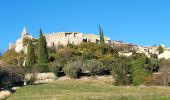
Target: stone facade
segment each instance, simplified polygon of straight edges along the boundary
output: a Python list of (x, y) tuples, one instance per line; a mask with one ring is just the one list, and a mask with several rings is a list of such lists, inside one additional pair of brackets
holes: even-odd
[[(65, 45), (64, 46), (68, 44), (68, 43), (77, 45), (78, 44), (82, 43), (83, 41), (86, 42), (90, 41), (91, 42), (96, 43), (100, 41), (100, 37), (98, 35), (90, 34), (85, 34), (77, 32), (59, 32), (57, 33), (49, 34), (45, 34), (45, 35), (47, 42), (47, 46), (52, 47), (52, 46), (56, 47), (61, 44), (61, 45)], [(105, 37), (105, 40), (106, 44), (108, 40), (109, 42), (110, 38), (106, 37)]]
[(66, 45), (69, 43), (72, 44), (78, 44), (82, 42), (83, 40), (83, 33), (69, 32), (59, 32), (57, 33), (49, 34), (45, 34), (45, 35), (47, 42), (47, 46), (50, 47), (55, 46), (56, 47), (61, 44), (65, 46)]
[[(44, 35), (46, 38), (47, 42), (47, 46), (50, 47), (57, 47), (58, 45), (62, 45), (64, 46), (68, 44), (68, 43), (77, 45), (78, 44), (82, 43), (84, 40), (84, 42), (88, 42), (88, 41), (96, 43), (100, 41), (100, 39), (99, 35), (89, 34), (85, 34), (78, 32), (59, 32), (55, 33), (49, 34), (44, 34)], [(14, 48), (16, 52), (20, 52), (22, 51), (26, 53), (27, 49), (27, 44), (25, 47), (23, 44), (23, 39), (26, 38), (33, 39), (31, 40), (36, 39), (29, 35), (29, 34), (26, 29), (27, 28), (24, 28), (21, 34), (21, 38), (20, 38), (15, 42), (17, 43), (10, 43), (9, 45), (9, 49), (10, 49)], [(105, 42), (108, 43), (109, 43), (110, 39), (111, 38), (105, 37), (103, 38), (105, 38)]]
[(20, 38), (15, 42), (17, 43), (10, 43), (9, 45), (9, 49), (15, 49), (16, 52), (22, 52), (26, 53), (27, 49), (27, 45), (24, 46), (23, 43), (24, 38), (27, 38), (33, 40), (34, 39), (36, 38), (34, 38), (30, 35), (29, 34), (24, 26), (22, 33), (21, 34), (21, 38)]

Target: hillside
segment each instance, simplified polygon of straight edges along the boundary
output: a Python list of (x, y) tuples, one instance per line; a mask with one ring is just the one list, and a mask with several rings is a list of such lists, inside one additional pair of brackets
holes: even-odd
[(78, 79), (60, 80), (57, 80), (56, 82), (48, 84), (35, 85), (31, 85), (25, 86), (18, 90), (17, 91), (17, 92), (10, 96), (7, 100), (161, 100), (170, 99), (170, 88), (168, 87), (152, 87), (140, 86), (136, 87), (132, 86), (125, 86), (127, 87), (121, 86), (116, 86), (112, 85), (113, 80), (112, 77), (92, 77), (86, 78), (88, 77), (84, 78)]

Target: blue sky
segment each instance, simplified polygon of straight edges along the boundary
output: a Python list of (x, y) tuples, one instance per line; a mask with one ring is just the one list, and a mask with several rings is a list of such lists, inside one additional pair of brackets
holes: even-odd
[(41, 27), (44, 33), (48, 33), (64, 31), (74, 31), (86, 33), (94, 33), (98, 34), (98, 26), (100, 23), (104, 30), (106, 36), (108, 36), (114, 40), (120, 40), (125, 42), (132, 43), (140, 45), (145, 45), (164, 44), (170, 47), (170, 0), (0, 0), (0, 46), (3, 50), (7, 50), (9, 42), (14, 42), (20, 37), (22, 29), (25, 26), (30, 34), (37, 38), (39, 29)]

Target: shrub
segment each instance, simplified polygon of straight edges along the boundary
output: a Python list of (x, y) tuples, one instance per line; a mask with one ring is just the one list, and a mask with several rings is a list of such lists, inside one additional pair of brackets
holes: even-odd
[(27, 67), (26, 69), (26, 73), (25, 78), (27, 84), (35, 84), (37, 75), (40, 71), (39, 67), (35, 65), (31, 67)]
[(33, 66), (36, 67), (39, 71), (41, 73), (45, 72), (49, 72), (49, 65), (47, 64), (37, 64)]
[(140, 70), (137, 70), (133, 72), (133, 85), (135, 85), (136, 86), (141, 84), (144, 83), (145, 77), (146, 79), (146, 73), (144, 71)]
[(130, 62), (131, 62), (129, 58), (125, 57), (121, 57), (123, 58), (116, 59), (118, 60), (113, 63), (113, 67), (112, 74), (115, 80), (115, 85), (128, 85), (132, 83), (132, 76), (131, 75), (132, 67)]
[(17, 66), (6, 66), (2, 68), (1, 67), (0, 74), (0, 88), (5, 88), (14, 86), (23, 85), (24, 81), (25, 71), (23, 67)]
[(55, 75), (59, 77), (60, 75), (61, 77), (61, 73), (60, 73), (62, 70), (62, 64), (61, 64), (58, 62), (54, 62), (50, 64), (49, 65), (49, 71), (54, 73)]
[(72, 78), (79, 78), (81, 73), (82, 73), (82, 67), (81, 69), (82, 65), (82, 62), (78, 61), (74, 61), (76, 62), (68, 62), (68, 64), (64, 67), (64, 71), (66, 74), (67, 75)]
[(103, 65), (104, 64), (95, 59), (91, 59), (93, 60), (87, 60), (84, 62), (84, 66), (86, 71), (90, 71), (91, 75), (95, 75), (99, 74), (100, 75), (104, 75), (105, 73), (105, 66)]
[(2, 59), (1, 60), (6, 63), (10, 65), (21, 65), (22, 66), (24, 59), (24, 54), (22, 53), (16, 53), (14, 49), (11, 49), (6, 52), (5, 53), (2, 57)]

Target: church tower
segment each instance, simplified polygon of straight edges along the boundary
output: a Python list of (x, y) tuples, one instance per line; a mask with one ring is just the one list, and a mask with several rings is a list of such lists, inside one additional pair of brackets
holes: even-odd
[(25, 37), (29, 36), (29, 35), (25, 27), (24, 27), (22, 32), (21, 37)]

